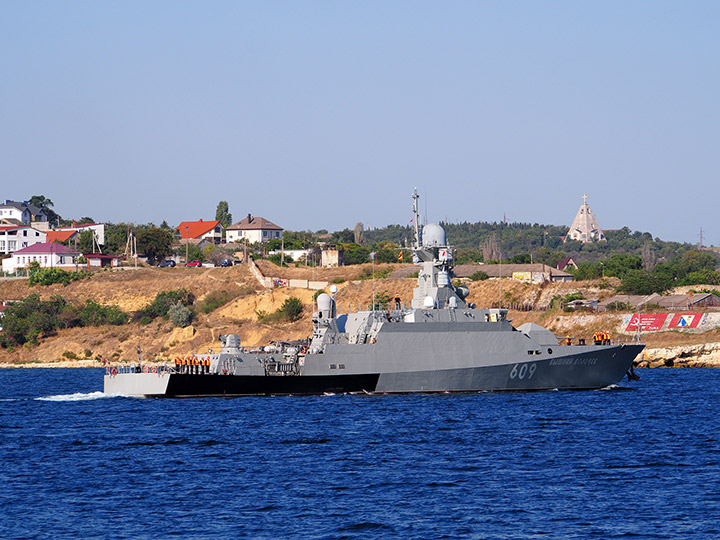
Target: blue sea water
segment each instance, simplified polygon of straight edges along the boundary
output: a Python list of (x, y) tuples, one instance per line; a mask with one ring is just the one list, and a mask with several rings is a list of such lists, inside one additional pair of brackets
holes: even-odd
[(711, 539), (720, 538), (720, 423), (716, 408), (720, 400), (720, 369), (638, 370), (642, 380), (599, 391), (444, 395), (280, 397), (175, 400), (110, 397), (102, 395), (102, 371), (86, 369), (0, 370), (0, 539), (308, 538), (313, 539), (475, 538), (480, 539), (569, 538)]

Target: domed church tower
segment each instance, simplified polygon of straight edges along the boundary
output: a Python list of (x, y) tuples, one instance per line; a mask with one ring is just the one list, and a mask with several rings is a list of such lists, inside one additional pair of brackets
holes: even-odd
[(587, 203), (587, 196), (583, 194), (583, 202), (566, 236), (565, 240), (576, 240), (585, 243), (589, 243), (594, 240), (599, 241), (606, 241), (605, 236), (595, 216)]

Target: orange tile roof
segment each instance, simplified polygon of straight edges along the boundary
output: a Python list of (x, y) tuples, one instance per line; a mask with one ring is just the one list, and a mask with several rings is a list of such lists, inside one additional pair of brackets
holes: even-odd
[[(184, 221), (176, 228), (180, 233), (182, 239), (191, 238), (199, 238), (205, 234), (213, 230), (220, 222), (216, 220), (214, 221), (206, 221), (200, 220), (198, 221)], [(185, 230), (187, 226), (187, 231)]]
[(62, 242), (66, 241), (70, 239), (77, 234), (77, 231), (71, 230), (73, 231), (47, 231), (46, 236), (46, 243), (57, 242)]

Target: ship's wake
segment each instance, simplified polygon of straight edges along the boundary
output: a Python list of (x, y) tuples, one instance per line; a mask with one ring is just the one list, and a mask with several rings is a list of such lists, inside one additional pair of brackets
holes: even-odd
[(79, 393), (55, 395), (40, 397), (34, 399), (40, 401), (65, 402), (84, 401), (118, 397), (123, 397), (118, 395), (106, 394), (104, 392), (96, 391), (98, 392), (84, 393)]

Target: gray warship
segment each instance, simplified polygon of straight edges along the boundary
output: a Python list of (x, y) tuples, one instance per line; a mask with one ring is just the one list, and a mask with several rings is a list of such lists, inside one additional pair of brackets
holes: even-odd
[(573, 390), (603, 388), (620, 382), (627, 373), (631, 379), (633, 359), (645, 348), (642, 344), (563, 344), (550, 330), (529, 322), (516, 328), (509, 321), (507, 309), (477, 307), (467, 301), (468, 287), (452, 285), (453, 253), (442, 227), (434, 223), (419, 227), (418, 194), (413, 192), (413, 215), (414, 231), (413, 262), (420, 267), (411, 306), (391, 305), (386, 309), (372, 308), (365, 311), (338, 313), (335, 297), (337, 286), (317, 297), (311, 338), (295, 342), (277, 342), (254, 350), (243, 347), (238, 335), (222, 335), (220, 353), (193, 356), (174, 366), (152, 364), (108, 367), (104, 379), (104, 393), (130, 396), (185, 397), (268, 395), (313, 395), (333, 393), (366, 393), (371, 394), (447, 392)]

